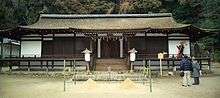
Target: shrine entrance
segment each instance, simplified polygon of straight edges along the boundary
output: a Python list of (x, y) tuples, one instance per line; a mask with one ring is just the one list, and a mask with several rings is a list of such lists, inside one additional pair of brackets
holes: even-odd
[(107, 39), (109, 40), (102, 40), (101, 43), (101, 57), (104, 58), (120, 58), (120, 44), (119, 40)]

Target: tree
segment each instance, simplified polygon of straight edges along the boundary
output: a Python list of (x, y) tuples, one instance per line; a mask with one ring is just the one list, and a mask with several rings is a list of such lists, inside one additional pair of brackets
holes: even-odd
[(159, 12), (160, 10), (161, 5), (162, 5), (161, 1), (157, 0), (137, 0), (134, 4), (134, 10), (130, 13), (135, 13), (142, 14), (152, 12)]
[(101, 14), (100, 13), (104, 14), (108, 12), (113, 6), (114, 8), (114, 4), (113, 2), (109, 2), (102, 0), (57, 0), (55, 3), (55, 5), (59, 13), (64, 13), (81, 14), (89, 14), (93, 13), (93, 14), (97, 13)]
[(14, 12), (13, 3), (9, 0), (4, 0), (0, 2), (0, 29), (3, 29), (12, 28), (16, 25), (16, 21), (13, 21), (17, 18), (15, 17), (14, 16)]

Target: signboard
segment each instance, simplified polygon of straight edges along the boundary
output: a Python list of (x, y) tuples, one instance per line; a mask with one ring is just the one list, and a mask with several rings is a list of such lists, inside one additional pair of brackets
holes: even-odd
[(158, 59), (163, 59), (164, 58), (164, 54), (162, 53), (158, 53)]

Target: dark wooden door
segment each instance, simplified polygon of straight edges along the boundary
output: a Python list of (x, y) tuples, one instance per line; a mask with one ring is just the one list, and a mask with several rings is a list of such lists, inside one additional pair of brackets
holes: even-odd
[(104, 58), (119, 58), (120, 56), (120, 44), (119, 40), (114, 40), (111, 39), (107, 40), (102, 40), (101, 43), (101, 57)]

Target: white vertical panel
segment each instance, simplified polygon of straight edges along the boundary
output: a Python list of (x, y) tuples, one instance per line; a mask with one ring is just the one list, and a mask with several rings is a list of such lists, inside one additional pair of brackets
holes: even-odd
[(123, 39), (119, 39), (120, 43), (120, 56), (122, 59), (123, 55)]
[(185, 47), (183, 53), (188, 55), (189, 57), (190, 53), (190, 41), (188, 40), (170, 40), (168, 41), (169, 47), (169, 54), (177, 54), (178, 52), (177, 46), (181, 41), (185, 42)]
[(41, 57), (41, 52), (42, 48), (41, 50), (42, 46), (41, 48), (42, 44), (41, 46), (42, 42), (40, 41), (21, 41), (21, 56), (28, 57), (34, 57), (35, 54), (37, 58), (38, 57)]
[(98, 58), (102, 57), (101, 56), (101, 39), (98, 39), (98, 51), (97, 49), (98, 53)]

